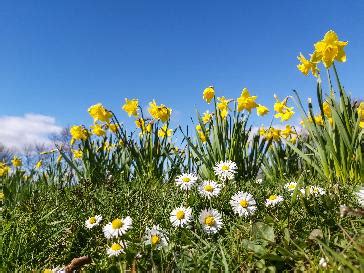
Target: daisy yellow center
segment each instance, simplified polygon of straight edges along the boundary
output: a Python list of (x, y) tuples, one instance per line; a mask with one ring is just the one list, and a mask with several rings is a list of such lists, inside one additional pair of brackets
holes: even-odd
[(204, 185), (204, 190), (209, 192), (213, 192), (214, 188), (212, 185), (206, 185), (205, 187)]
[(183, 177), (185, 178), (182, 178), (182, 181), (186, 183), (190, 182), (191, 179), (187, 177)]
[(224, 165), (220, 168), (224, 171), (225, 171), (229, 170), (229, 166), (228, 165)]
[(246, 208), (247, 208), (249, 204), (247, 200), (241, 200), (240, 203), (241, 207)]
[(151, 237), (151, 241), (152, 245), (157, 245), (160, 241), (160, 237), (157, 235), (152, 235)]
[(296, 186), (294, 185), (289, 185), (288, 188), (292, 190), (295, 189)]
[(181, 220), (185, 218), (185, 212), (181, 210), (176, 213), (176, 218), (179, 220)]
[(122, 220), (117, 218), (118, 219), (114, 219), (112, 222), (112, 228), (115, 229), (120, 229), (123, 225), (123, 224)]
[(95, 217), (91, 217), (90, 219), (89, 217), (89, 223), (91, 224), (95, 224), (96, 222), (96, 218)]
[(204, 219), (206, 220), (204, 221), (206, 225), (211, 226), (213, 226), (215, 224), (215, 220), (213, 216), (208, 216)]
[(118, 251), (122, 249), (122, 246), (121, 245), (117, 243), (113, 243), (113, 246), (112, 244), (111, 249), (114, 251)]
[(269, 200), (273, 201), (277, 199), (277, 196), (275, 195), (271, 195), (270, 197), (269, 195)]

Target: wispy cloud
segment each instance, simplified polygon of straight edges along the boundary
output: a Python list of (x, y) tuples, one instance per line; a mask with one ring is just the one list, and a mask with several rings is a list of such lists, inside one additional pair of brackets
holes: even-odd
[(26, 146), (34, 145), (37, 144), (50, 145), (51, 143), (49, 136), (53, 134), (58, 134), (62, 131), (62, 127), (58, 126), (54, 117), (44, 115), (28, 113), (23, 116), (0, 116), (0, 143), (6, 146), (6, 147), (20, 151)]

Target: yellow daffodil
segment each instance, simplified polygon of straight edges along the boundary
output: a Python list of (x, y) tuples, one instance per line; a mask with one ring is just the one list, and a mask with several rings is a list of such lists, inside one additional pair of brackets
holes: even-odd
[(286, 106), (288, 98), (289, 97), (287, 97), (282, 101), (279, 100), (276, 94), (274, 94), (274, 97), (276, 101), (274, 105), (274, 111), (278, 112), (278, 113), (283, 111), (283, 110)]
[(322, 106), (323, 108), (324, 115), (329, 118), (331, 117), (331, 108), (328, 102), (325, 101)]
[(196, 127), (196, 131), (202, 131), (202, 128), (200, 124), (199, 124), (197, 125), (196, 125), (195, 129)]
[(316, 115), (314, 118), (314, 120), (317, 125), (323, 126), (324, 124), (324, 123), (323, 119), (321, 115)]
[(36, 163), (35, 168), (37, 169), (41, 168), (42, 164), (43, 164), (42, 161), (43, 160), (40, 160)]
[(207, 111), (203, 114), (202, 119), (202, 120), (204, 124), (208, 123), (212, 120), (213, 114), (211, 113), (208, 112), (210, 111)]
[(13, 166), (16, 167), (21, 167), (22, 165), (22, 160), (19, 158), (15, 156), (14, 156), (12, 160), (11, 161)]
[(316, 77), (317, 77), (318, 73), (317, 63), (311, 61), (306, 59), (302, 54), (302, 53), (299, 54), (301, 55), (297, 57), (300, 62), (301, 63), (297, 65), (298, 70), (301, 71), (304, 75), (308, 75), (309, 71), (311, 71), (312, 75)]
[(357, 110), (359, 119), (359, 126), (362, 128), (364, 128), (364, 102), (361, 102)]
[(288, 140), (293, 144), (296, 144), (297, 140), (297, 136), (298, 135), (294, 134), (290, 136), (292, 137)]
[(72, 150), (72, 151), (74, 158), (79, 159), (83, 157), (83, 153), (82, 150)]
[(125, 102), (123, 106), (122, 107), (123, 110), (127, 113), (129, 117), (133, 115), (134, 116), (138, 116), (138, 109), (139, 103), (137, 99), (133, 99), (129, 100), (130, 99), (125, 98)]
[(227, 117), (229, 108), (228, 105), (228, 104), (232, 101), (227, 99), (223, 96), (224, 97), (218, 97), (218, 101), (217, 106), (220, 115), (223, 119)]
[(283, 123), (284, 120), (285, 121), (289, 120), (293, 116), (295, 112), (293, 111), (293, 107), (286, 107), (284, 108), (283, 108), (282, 112), (277, 113), (274, 117), (278, 119), (279, 117)]
[(268, 140), (272, 140), (277, 141), (280, 139), (281, 131), (281, 130), (277, 128), (272, 127), (268, 129), (265, 135), (265, 136)]
[(95, 124), (89, 127), (91, 128), (93, 134), (97, 136), (105, 136), (106, 133), (104, 129), (99, 124)]
[(162, 138), (166, 137), (170, 137), (172, 134), (172, 129), (168, 129), (167, 125), (163, 125), (163, 127), (161, 127), (158, 131), (158, 136)]
[(258, 131), (258, 134), (263, 137), (265, 137), (266, 131), (264, 127), (260, 127)]
[(140, 119), (136, 119), (135, 122), (136, 127), (142, 129), (142, 132), (145, 126), (145, 122), (143, 118), (138, 118)]
[(215, 94), (214, 87), (212, 86), (208, 86), (210, 87), (205, 88), (203, 92), (203, 99), (208, 103), (210, 103), (213, 98)]
[(87, 109), (90, 115), (94, 120), (94, 122), (98, 121), (105, 122), (109, 122), (109, 121), (112, 116), (111, 112), (104, 108), (102, 104), (100, 103), (93, 105)]
[(109, 126), (108, 127), (111, 132), (116, 133), (118, 129), (118, 124), (111, 123), (107, 125)]
[(331, 30), (327, 32), (322, 40), (314, 44), (315, 50), (313, 54), (311, 59), (313, 62), (317, 62), (322, 61), (326, 68), (329, 68), (333, 64), (334, 60), (341, 62), (346, 62), (346, 55), (344, 51), (344, 47), (349, 43), (346, 41), (339, 41), (337, 34)]
[(160, 120), (163, 122), (167, 122), (169, 119), (171, 115), (172, 109), (165, 106), (164, 104), (159, 105), (158, 106), (154, 100), (153, 101), (149, 103), (149, 108), (148, 110), (151, 116), (155, 119)]
[(202, 131), (198, 131), (198, 134), (200, 139), (202, 143), (205, 143), (207, 141), (206, 136)]
[(269, 111), (269, 109), (265, 106), (258, 104), (257, 109), (256, 107), (257, 111), (257, 115), (259, 116), (263, 116), (266, 115)]
[(6, 163), (0, 162), (0, 177), (4, 176), (8, 174), (10, 170), (10, 167), (5, 164)]
[(251, 112), (251, 109), (255, 108), (259, 105), (254, 101), (257, 99), (257, 96), (250, 96), (250, 94), (247, 88), (244, 88), (239, 98), (237, 98), (238, 107), (238, 111), (246, 110), (250, 112)]
[(70, 132), (71, 135), (73, 140), (86, 140), (88, 137), (88, 131), (81, 125), (75, 125), (71, 127)]
[(288, 138), (293, 132), (292, 127), (290, 125), (286, 125), (285, 129), (281, 130), (281, 134), (284, 138)]

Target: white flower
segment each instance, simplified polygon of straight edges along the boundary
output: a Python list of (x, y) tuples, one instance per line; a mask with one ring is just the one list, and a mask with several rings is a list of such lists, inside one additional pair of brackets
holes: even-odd
[(219, 194), (221, 190), (221, 186), (217, 183), (214, 181), (206, 180), (208, 181), (203, 181), (198, 188), (200, 195), (209, 199), (212, 197), (219, 195)]
[(176, 184), (183, 190), (190, 190), (192, 187), (196, 182), (198, 178), (195, 174), (189, 173), (190, 174), (186, 173), (183, 174), (178, 176), (175, 181), (176, 181)]
[(316, 186), (310, 186), (309, 191), (310, 195), (318, 196), (320, 195), (324, 195), (326, 193), (324, 189), (320, 187)]
[(292, 182), (287, 183), (284, 187), (290, 192), (293, 193), (297, 186), (297, 183), (292, 181)]
[(146, 245), (150, 245), (155, 249), (159, 249), (168, 245), (168, 238), (164, 232), (159, 228), (159, 225), (154, 225), (151, 229), (147, 228), (145, 232), (144, 241), (144, 242)]
[(246, 217), (253, 214), (257, 208), (256, 206), (256, 202), (251, 194), (246, 192), (242, 192), (240, 191), (232, 196), (231, 201), (230, 199), (230, 204), (234, 212), (240, 216), (244, 216)]
[(364, 207), (364, 187), (363, 187), (356, 193), (359, 204), (363, 207)]
[(325, 268), (327, 267), (327, 260), (325, 258), (321, 258), (319, 261), (319, 266)]
[(274, 206), (283, 201), (284, 200), (282, 196), (278, 195), (270, 195), (268, 199), (267, 198), (265, 204), (268, 208), (270, 206)]
[(132, 226), (132, 221), (131, 217), (127, 216), (126, 218), (121, 219), (117, 218), (110, 222), (103, 228), (104, 236), (109, 239), (115, 237), (119, 237), (126, 233), (126, 231), (130, 229)]
[(234, 178), (234, 176), (237, 171), (237, 167), (236, 163), (230, 160), (226, 161), (222, 161), (216, 164), (215, 167), (213, 167), (215, 175), (222, 181), (235, 179)]
[(262, 184), (263, 183), (263, 179), (261, 178), (257, 178), (255, 182), (258, 184)]
[(217, 210), (210, 208), (211, 209), (206, 209), (200, 212), (199, 219), (199, 221), (202, 226), (204, 231), (209, 234), (213, 234), (218, 232), (221, 228), (223, 224), (221, 215)]
[(85, 222), (85, 224), (86, 228), (90, 229), (94, 227), (99, 225), (102, 220), (102, 216), (100, 215), (95, 215), (95, 216), (88, 218)]
[(170, 214), (170, 220), (173, 226), (178, 227), (183, 227), (187, 226), (187, 228), (189, 224), (192, 220), (192, 209), (188, 207), (187, 208), (182, 206), (181, 207), (175, 208)]
[(109, 257), (115, 256), (119, 256), (121, 254), (126, 252), (124, 250), (127, 246), (125, 242), (119, 241), (114, 243), (107, 249), (107, 253)]

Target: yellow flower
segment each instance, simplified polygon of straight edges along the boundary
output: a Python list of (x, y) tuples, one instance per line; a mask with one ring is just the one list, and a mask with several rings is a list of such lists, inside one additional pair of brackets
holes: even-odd
[(146, 132), (150, 133), (152, 130), (152, 124), (150, 123), (148, 123), (146, 127), (145, 126)]
[(329, 103), (325, 101), (322, 106), (323, 106), (323, 111), (325, 116), (329, 118), (331, 117), (331, 109)]
[(199, 131), (198, 134), (200, 139), (202, 143), (205, 143), (207, 141), (206, 136), (202, 131)]
[(139, 103), (137, 99), (133, 99), (129, 100), (130, 99), (125, 98), (125, 103), (122, 107), (123, 110), (127, 113), (130, 118), (131, 115), (135, 116), (138, 116), (138, 109)]
[(257, 114), (258, 116), (262, 116), (266, 115), (269, 111), (270, 110), (266, 107), (262, 105), (258, 104), (257, 109)]
[(361, 102), (357, 110), (359, 119), (359, 126), (362, 128), (364, 128), (364, 102)]
[(341, 62), (346, 62), (346, 55), (344, 51), (344, 47), (349, 43), (346, 41), (339, 41), (337, 34), (331, 30), (327, 32), (322, 40), (314, 44), (315, 50), (313, 54), (311, 59), (313, 62), (317, 62), (322, 61), (327, 69), (333, 64), (334, 60)]
[(119, 125), (118, 127), (118, 124), (111, 123), (107, 125), (109, 126), (108, 127), (110, 130), (111, 131), (114, 133), (116, 133), (118, 129)]
[(8, 174), (10, 170), (10, 167), (5, 164), (6, 163), (0, 162), (0, 177), (4, 176)]
[(145, 126), (145, 122), (143, 118), (138, 118), (140, 119), (136, 119), (135, 122), (136, 127), (142, 129), (142, 132)]
[(83, 153), (82, 150), (72, 150), (72, 151), (74, 158), (78, 159), (83, 157)]
[(163, 125), (163, 127), (161, 127), (158, 131), (158, 136), (162, 138), (163, 137), (170, 137), (172, 134), (172, 129), (168, 129), (167, 125)]
[(4, 199), (4, 194), (1, 190), (0, 195), (0, 201), (3, 201)]
[(212, 86), (208, 86), (210, 87), (205, 88), (203, 92), (203, 99), (208, 103), (210, 103), (213, 98), (215, 94), (214, 87)]
[(289, 140), (292, 144), (295, 144), (297, 141), (297, 135), (295, 134), (293, 134)]
[(281, 134), (284, 138), (288, 138), (293, 132), (292, 127), (290, 125), (286, 125), (286, 128), (283, 130), (281, 130)]
[(202, 128), (200, 124), (199, 124), (197, 125), (196, 125), (195, 129), (196, 127), (196, 131), (202, 131)]
[(229, 108), (228, 109), (228, 104), (232, 101), (227, 99), (223, 96), (224, 97), (218, 97), (217, 100), (218, 100), (217, 107), (219, 111), (220, 115), (223, 119), (227, 117)]
[(40, 160), (36, 163), (35, 168), (37, 169), (41, 168), (42, 164), (43, 164), (42, 161), (43, 160)]
[(158, 120), (159, 119), (163, 122), (167, 122), (169, 119), (171, 115), (172, 109), (165, 106), (164, 104), (159, 105), (158, 106), (154, 100), (153, 101), (149, 103), (149, 108), (148, 110), (150, 114), (153, 118)]
[(275, 113), (275, 118), (280, 118), (282, 122), (285, 121), (289, 120), (294, 114), (295, 112), (293, 111), (293, 107), (286, 107), (284, 108), (283, 108), (282, 112), (280, 112), (276, 114)]
[(302, 54), (302, 53), (299, 54), (301, 55), (297, 57), (298, 59), (301, 63), (297, 65), (298, 70), (302, 72), (304, 75), (308, 75), (308, 74), (310, 70), (313, 75), (313, 76), (317, 77), (318, 71), (319, 71), (317, 67), (317, 63), (311, 61), (306, 59)]
[(315, 123), (318, 125), (319, 125), (323, 126), (324, 124), (324, 123), (323, 119), (321, 115), (316, 115), (314, 118)]
[(11, 161), (13, 166), (16, 167), (21, 167), (22, 165), (22, 160), (19, 158), (15, 156), (14, 156), (12, 160)]
[(112, 116), (111, 112), (104, 108), (102, 104), (100, 103), (93, 105), (87, 109), (91, 117), (93, 117), (95, 123), (97, 121), (105, 122), (109, 122), (109, 121)]
[(207, 111), (203, 114), (202, 119), (202, 120), (204, 124), (208, 123), (212, 120), (213, 114), (211, 113), (208, 112), (210, 111)]
[(274, 111), (278, 112), (278, 113), (283, 111), (283, 110), (286, 106), (288, 98), (287, 96), (283, 101), (279, 101), (278, 97), (274, 94), (274, 97), (276, 101), (274, 105)]
[(271, 139), (276, 141), (280, 139), (280, 137), (281, 131), (277, 128), (272, 127), (266, 132), (265, 136), (268, 140), (272, 140)]
[(96, 125), (90, 126), (92, 130), (92, 133), (96, 135), (97, 136), (105, 136), (106, 133), (105, 132), (103, 128), (98, 124), (94, 124)]
[(266, 131), (264, 127), (260, 127), (258, 131), (259, 135), (265, 137)]
[(238, 99), (237, 97), (238, 109), (239, 112), (245, 109), (246, 110), (250, 112), (251, 112), (251, 108), (252, 109), (258, 106), (258, 105), (255, 101), (257, 97), (258, 96), (250, 96), (250, 94), (247, 88), (244, 88), (242, 92), (240, 97)]
[(71, 135), (73, 140), (86, 140), (88, 137), (88, 132), (82, 125), (76, 126), (78, 125), (75, 125), (71, 127), (70, 132)]

